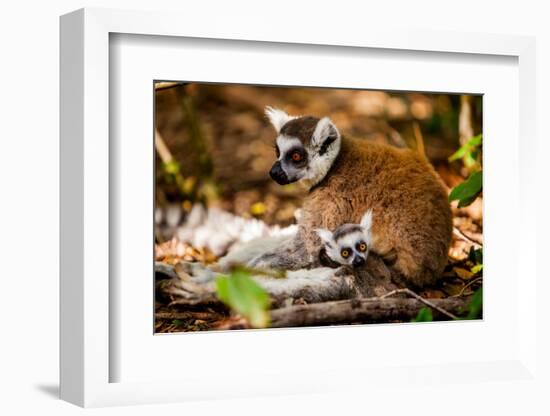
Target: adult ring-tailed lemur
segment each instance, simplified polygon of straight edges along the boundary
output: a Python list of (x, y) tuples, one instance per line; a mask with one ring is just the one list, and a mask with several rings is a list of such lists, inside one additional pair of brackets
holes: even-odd
[(405, 284), (415, 287), (421, 287), (435, 283), (445, 266), (452, 232), (452, 216), (445, 189), (434, 169), (423, 156), (413, 151), (342, 136), (337, 127), (326, 117), (320, 119), (312, 116), (291, 116), (283, 111), (267, 107), (266, 114), (277, 132), (275, 144), (277, 158), (270, 171), (270, 177), (280, 185), (298, 182), (306, 186), (307, 191), (298, 222), (299, 230), (294, 237), (270, 242), (271, 246), (259, 253), (257, 247), (253, 258), (247, 258), (249, 266), (260, 268), (280, 268), (290, 270), (319, 266), (319, 255), (323, 245), (316, 230), (323, 229), (334, 231), (343, 224), (359, 224), (364, 214), (369, 211), (372, 215), (370, 251), (392, 259), (391, 269), (401, 276)]

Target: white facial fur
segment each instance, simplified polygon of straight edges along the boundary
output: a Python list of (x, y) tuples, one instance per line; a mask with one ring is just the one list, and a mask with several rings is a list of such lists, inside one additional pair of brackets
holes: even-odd
[[(327, 174), (340, 151), (341, 143), (340, 133), (334, 124), (327, 118), (323, 118), (319, 122), (314, 133), (312, 142), (315, 146), (312, 148), (308, 148), (308, 152), (312, 156), (309, 163), (305, 174), (301, 181), (306, 187), (311, 188), (321, 181)], [(329, 123), (333, 127), (336, 132), (337, 136), (335, 140), (330, 146), (326, 152), (322, 156), (319, 152), (322, 145), (329, 133), (328, 127)]]
[[(324, 244), (325, 250), (329, 258), (335, 262), (344, 265), (351, 265), (355, 256), (361, 256), (366, 261), (372, 242), (372, 210), (368, 210), (363, 216), (359, 225), (360, 230), (353, 231), (345, 234), (336, 240), (334, 238), (336, 231), (342, 227), (353, 225), (351, 224), (345, 224), (339, 227), (335, 232), (325, 229), (319, 229), (315, 230)], [(365, 242), (367, 246), (367, 250), (363, 253), (359, 252), (355, 246), (360, 242)], [(350, 249), (353, 253), (347, 258), (342, 257), (341, 252), (344, 248)]]
[[(307, 166), (299, 171), (294, 170), (290, 171), (285, 170), (288, 177), (303, 184), (306, 188), (310, 188), (317, 184), (325, 177), (337, 156), (340, 150), (341, 144), (341, 137), (338, 129), (327, 116), (318, 121), (309, 146), (304, 146), (308, 154), (309, 160)], [(266, 107), (265, 113), (278, 133), (288, 121), (298, 117), (288, 115), (285, 111), (270, 107)], [(281, 161), (288, 150), (293, 147), (302, 145), (300, 140), (294, 137), (290, 137), (283, 135), (279, 135), (276, 140), (280, 153), (279, 161)], [(322, 146), (331, 133), (336, 134), (336, 138), (324, 154), (320, 154)]]
[(290, 137), (283, 135), (279, 135), (276, 140), (277, 145), (279, 149), (280, 153), (278, 160), (280, 160), (283, 158), (287, 151), (294, 147), (298, 146), (302, 146), (302, 144), (300, 140), (294, 137)]

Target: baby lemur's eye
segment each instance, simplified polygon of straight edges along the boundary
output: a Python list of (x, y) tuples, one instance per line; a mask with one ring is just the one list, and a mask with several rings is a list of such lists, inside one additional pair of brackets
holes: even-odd
[(300, 162), (302, 159), (302, 155), (298, 152), (296, 151), (292, 153), (291, 158), (294, 162)]
[(358, 243), (356, 247), (360, 252), (365, 252), (367, 250), (367, 246), (366, 243), (362, 242), (360, 243)]
[(344, 258), (348, 258), (350, 254), (350, 250), (348, 249), (343, 249), (341, 252), (341, 256)]

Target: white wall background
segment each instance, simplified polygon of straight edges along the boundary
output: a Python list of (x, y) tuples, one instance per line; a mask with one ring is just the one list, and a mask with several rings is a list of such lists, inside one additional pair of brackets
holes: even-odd
[[(372, 22), (387, 21), (407, 27), (427, 27), (440, 30), (537, 35), (537, 45), (539, 173), (536, 179), (542, 194), (549, 191), (546, 155), (550, 154), (547, 118), (550, 114), (550, 34), (546, 2), (525, 0), (512, 2), (468, 0), (440, 1), (396, 1), (356, 2), (341, 0), (329, 2), (261, 1), (206, 1), (194, 2), (159, 0), (90, 0), (86, 2), (63, 0), (20, 0), (3, 3), (0, 13), (0, 68), (2, 87), (0, 91), (0, 141), (1, 225), (0, 308), (2, 339), (0, 343), (0, 413), (7, 415), (26, 414), (74, 414), (83, 410), (57, 400), (58, 370), (58, 99), (59, 76), (58, 16), (83, 6), (187, 11), (190, 19), (204, 18), (206, 25), (210, 13), (225, 14), (229, 20), (232, 13), (247, 13), (250, 18), (281, 22), (281, 31), (287, 25), (322, 25), (330, 32), (332, 20), (344, 21), (350, 25), (367, 26)], [(148, 414), (152, 412), (213, 414), (226, 413), (296, 414), (303, 413), (330, 414), (365, 410), (379, 414), (390, 413), (396, 402), (403, 402), (404, 398), (393, 397), (389, 389), (387, 397), (355, 397), (339, 394), (329, 396), (293, 397), (109, 409), (93, 410), (100, 414)], [(548, 410), (548, 403), (543, 409), (524, 395), (503, 394), (503, 401), (488, 403), (480, 392), (472, 391), (471, 387), (457, 385), (455, 391), (434, 389), (421, 396), (409, 396), (410, 409), (425, 413), (479, 414), (483, 411), (540, 414)], [(544, 194), (539, 201), (539, 253), (543, 254), (543, 239), (549, 230), (547, 216), (549, 198)], [(550, 351), (547, 333), (544, 346), (547, 353), (540, 356), (548, 374), (548, 358), (543, 357)], [(487, 388), (510, 391), (504, 384)], [(547, 316), (548, 306), (540, 305), (541, 310)], [(548, 282), (537, 290), (548, 289)]]

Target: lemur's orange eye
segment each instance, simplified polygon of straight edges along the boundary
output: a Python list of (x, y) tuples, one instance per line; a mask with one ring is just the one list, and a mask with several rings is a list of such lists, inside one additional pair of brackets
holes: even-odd
[(300, 162), (302, 160), (302, 156), (299, 152), (296, 152), (292, 153), (291, 157), (294, 162)]
[(348, 258), (350, 254), (350, 251), (347, 249), (343, 249), (341, 252), (341, 256), (344, 258)]
[(367, 245), (364, 243), (359, 243), (357, 247), (360, 252), (365, 252), (367, 248)]

